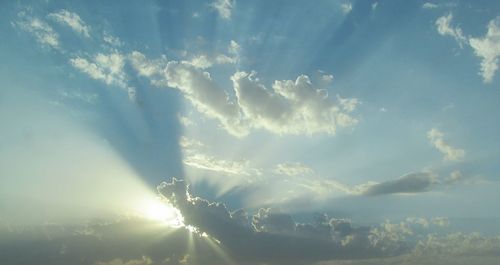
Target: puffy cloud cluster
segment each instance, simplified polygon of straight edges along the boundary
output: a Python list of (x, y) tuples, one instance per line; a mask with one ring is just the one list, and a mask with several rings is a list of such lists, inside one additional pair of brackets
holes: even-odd
[(57, 12), (49, 14), (48, 17), (59, 23), (69, 26), (70, 28), (79, 34), (83, 35), (85, 37), (89, 38), (90, 36), (90, 27), (82, 20), (78, 14), (77, 14), (64, 9)]
[(312, 223), (296, 223), (290, 215), (270, 208), (263, 208), (250, 218), (242, 209), (231, 213), (223, 204), (210, 202), (204, 199), (192, 197), (189, 192), (188, 187), (184, 181), (174, 179), (169, 183), (162, 183), (158, 188), (159, 193), (179, 209), (183, 216), (186, 225), (190, 225), (218, 240), (229, 252), (232, 258), (243, 263), (250, 261), (254, 263), (265, 262), (272, 264), (309, 264), (315, 261), (331, 259), (362, 258), (402, 254), (408, 250), (405, 238), (413, 233), (406, 223), (397, 224), (385, 223), (378, 227), (358, 227), (352, 224), (350, 220), (344, 219), (329, 218), (325, 215), (317, 215)]
[[(255, 73), (237, 72), (231, 77), (236, 103), (225, 89), (220, 88), (203, 68), (209, 67), (212, 63), (208, 60), (184, 61), (149, 60), (142, 54), (134, 51), (129, 57), (133, 68), (142, 76), (149, 77), (154, 85), (171, 87), (180, 90), (186, 99), (201, 113), (220, 122), (221, 126), (231, 134), (237, 136), (245, 136), (251, 128), (264, 129), (277, 134), (314, 134), (318, 133), (335, 134), (338, 127), (347, 127), (354, 126), (359, 121), (350, 115), (356, 108), (359, 103), (356, 98), (342, 98), (338, 96), (334, 101), (328, 95), (326, 90), (316, 88), (307, 75), (301, 75), (295, 80), (275, 81), (271, 90), (261, 84)], [(239, 47), (236, 42), (231, 42), (229, 51), (238, 54)]]
[(245, 117), (250, 122), (250, 126), (257, 128), (263, 128), (279, 134), (308, 134), (321, 133), (334, 134), (338, 127), (348, 127), (356, 124), (357, 120), (349, 115), (355, 108), (358, 103), (357, 99), (341, 99), (339, 103), (335, 103), (329, 98), (326, 90), (320, 89), (316, 89), (311, 82), (308, 76), (302, 75), (298, 77), (295, 81), (291, 80), (275, 81), (270, 91), (256, 79), (255, 73), (237, 72), (232, 77), (233, 85), (238, 103)]
[(456, 148), (450, 145), (444, 141), (444, 134), (439, 130), (435, 128), (434, 128), (427, 132), (427, 136), (432, 145), (437, 149), (444, 155), (444, 159), (446, 160), (455, 161), (461, 160), (463, 159), (465, 155), (465, 151), (462, 149)]
[[(240, 137), (247, 135), (252, 129), (263, 129), (276, 134), (316, 134), (320, 133), (334, 135), (339, 127), (352, 127), (359, 121), (351, 115), (359, 103), (355, 98), (330, 97), (325, 89), (317, 88), (306, 75), (301, 75), (294, 80), (276, 80), (270, 90), (260, 82), (255, 73), (237, 72), (231, 77), (233, 89), (222, 89), (205, 70), (216, 64), (237, 64), (240, 59), (241, 47), (234, 39), (228, 45), (227, 54), (217, 54), (213, 56), (201, 55), (188, 61), (167, 61), (165, 56), (155, 59), (150, 59), (136, 50), (126, 54), (114, 50), (109, 53), (98, 53), (92, 56), (74, 55), (68, 60), (73, 67), (92, 78), (127, 90), (131, 100), (138, 102), (136, 88), (128, 84), (134, 75), (149, 79), (152, 85), (160, 87), (169, 87), (178, 89), (187, 100), (202, 114), (218, 121), (223, 128), (232, 135)], [(43, 20), (30, 17), (24, 13), (20, 13), (17, 25), (24, 30), (33, 34), (41, 44), (56, 48), (60, 47), (57, 33)], [(90, 29), (77, 14), (64, 10), (47, 15), (52, 20), (70, 27), (83, 36), (90, 36)], [(234, 2), (225, 0), (216, 2), (214, 6), (226, 16)], [(121, 45), (119, 40), (104, 32), (103, 41), (115, 46)], [(326, 83), (332, 82), (332, 75), (323, 75)]]

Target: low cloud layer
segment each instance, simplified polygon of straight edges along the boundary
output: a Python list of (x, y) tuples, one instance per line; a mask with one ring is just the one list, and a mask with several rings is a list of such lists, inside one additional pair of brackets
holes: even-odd
[(168, 227), (164, 223), (137, 216), (124, 217), (113, 221), (96, 221), (83, 225), (65, 226), (54, 224), (31, 227), (22, 227), (0, 220), (0, 259), (9, 264), (62, 264), (122, 265), (187, 264), (311, 264), (318, 262), (322, 264), (390, 264), (405, 261), (409, 264), (442, 264), (437, 261), (453, 261), (456, 256), (470, 261), (475, 257), (481, 257), (488, 262), (500, 255), (500, 236), (485, 237), (478, 234), (468, 234), (435, 232), (446, 228), (450, 222), (444, 217), (428, 218), (411, 218), (398, 222), (387, 221), (375, 226), (360, 226), (345, 218), (333, 218), (323, 214), (317, 214), (308, 222), (297, 222), (292, 216), (277, 209), (263, 208), (251, 215), (244, 210), (231, 211), (223, 204), (191, 196), (186, 182), (173, 179), (171, 183), (162, 183), (158, 188), (161, 195), (179, 209), (184, 218), (184, 226), (177, 228)]

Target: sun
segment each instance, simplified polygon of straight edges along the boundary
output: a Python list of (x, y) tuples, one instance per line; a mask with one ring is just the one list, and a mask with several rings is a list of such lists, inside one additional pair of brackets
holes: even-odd
[(164, 223), (171, 227), (178, 228), (184, 226), (184, 219), (179, 210), (174, 207), (167, 202), (163, 201), (159, 198), (152, 198), (142, 203), (140, 211), (140, 214), (146, 218)]

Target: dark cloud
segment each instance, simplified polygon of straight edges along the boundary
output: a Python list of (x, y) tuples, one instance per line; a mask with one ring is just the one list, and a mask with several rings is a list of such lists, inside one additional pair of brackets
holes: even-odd
[(434, 174), (427, 172), (414, 172), (402, 176), (397, 179), (375, 184), (370, 184), (365, 187), (362, 194), (367, 195), (373, 196), (390, 194), (405, 193), (416, 193), (428, 191), (432, 188), (432, 186), (438, 183), (436, 176)]
[(317, 216), (312, 223), (297, 224), (290, 215), (269, 208), (261, 209), (249, 220), (246, 213), (242, 209), (232, 213), (222, 204), (210, 202), (204, 199), (191, 197), (184, 181), (175, 179), (170, 183), (162, 183), (158, 188), (159, 193), (179, 209), (184, 217), (186, 225), (190, 225), (195, 227), (220, 241), (231, 257), (241, 263), (259, 263), (263, 262), (273, 264), (309, 264), (316, 261), (331, 259), (364, 258), (397, 254), (387, 252), (373, 245), (370, 239), (370, 227), (353, 227), (349, 220), (330, 219), (326, 216)]
[[(451, 257), (455, 253), (466, 256), (472, 254), (500, 257), (500, 237), (487, 238), (476, 234), (454, 234), (441, 236), (430, 232), (426, 234), (420, 231), (434, 223), (434, 219), (410, 218), (399, 223), (386, 222), (372, 227), (354, 225), (349, 218), (332, 218), (325, 214), (314, 214), (310, 222), (298, 223), (288, 214), (272, 208), (262, 208), (252, 216), (242, 209), (231, 212), (222, 204), (195, 197), (190, 194), (186, 182), (174, 179), (169, 183), (162, 183), (158, 188), (159, 193), (183, 213), (185, 227), (171, 228), (160, 222), (137, 217), (124, 218), (110, 222), (99, 221), (77, 226), (47, 225), (35, 227), (22, 227), (0, 220), (0, 262), (11, 265), (29, 265), (34, 264), (71, 265), (110, 265), (201, 264), (205, 265), (226, 264), (310, 264), (323, 261), (330, 265), (335, 259), (335, 264), (387, 264), (383, 261), (393, 262), (402, 261), (398, 256), (408, 257), (445, 254)], [(343, 263), (344, 259), (352, 263)]]

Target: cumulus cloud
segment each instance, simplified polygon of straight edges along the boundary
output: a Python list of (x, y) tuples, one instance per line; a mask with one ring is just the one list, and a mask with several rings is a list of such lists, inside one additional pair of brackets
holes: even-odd
[(470, 46), (473, 48), (475, 55), (482, 59), (481, 64), (481, 74), (485, 83), (489, 83), (492, 82), (494, 75), (498, 68), (498, 59), (500, 56), (500, 16), (495, 19), (490, 21), (487, 27), (487, 32), (485, 36), (481, 38), (470, 38), (469, 41)]
[(39, 43), (43, 46), (49, 47), (55, 49), (60, 49), (59, 36), (53, 29), (51, 26), (44, 21), (38, 18), (29, 16), (26, 12), (20, 12), (18, 15), (19, 20), (13, 24), (16, 25), (21, 29), (33, 35), (38, 43)]
[(396, 179), (374, 184), (363, 185), (361, 189), (363, 190), (362, 194), (371, 196), (402, 193), (416, 193), (428, 191), (430, 190), (432, 186), (438, 183), (437, 176), (432, 173), (428, 172), (416, 172), (404, 175)]
[(67, 10), (64, 9), (54, 13), (51, 13), (47, 16), (51, 19), (61, 24), (67, 25), (68, 26), (73, 30), (79, 34), (83, 35), (85, 37), (89, 38), (90, 36), (90, 27), (84, 23), (84, 22), (80, 17), (78, 14), (71, 12)]
[(437, 30), (440, 35), (447, 36), (451, 36), (457, 41), (462, 49), (463, 45), (467, 43), (467, 39), (463, 34), (462, 29), (458, 26), (454, 28), (451, 24), (453, 17), (453, 16), (450, 12), (448, 15), (442, 16), (437, 19), (435, 23)]
[[(210, 118), (216, 119), (226, 131), (233, 135), (240, 137), (247, 135), (251, 129), (262, 129), (279, 134), (313, 134), (322, 133), (334, 135), (339, 127), (351, 127), (357, 124), (358, 120), (350, 115), (360, 103), (356, 98), (329, 97), (327, 91), (315, 87), (307, 75), (301, 75), (295, 80), (289, 80), (275, 81), (271, 89), (267, 89), (256, 77), (256, 73), (237, 72), (231, 77), (236, 102), (226, 89), (220, 88), (205, 69), (214, 63), (207, 57), (200, 57), (193, 61), (167, 61), (164, 57), (153, 60), (147, 59), (141, 52), (132, 52), (128, 57), (132, 66), (140, 76), (148, 77), (153, 85), (164, 87), (171, 87), (180, 90), (186, 99), (201, 113)], [(231, 42), (228, 49), (230, 53), (235, 53), (233, 58), (238, 58), (239, 44)], [(327, 79), (331, 82), (331, 77), (326, 75)]]
[(180, 210), (187, 225), (191, 225), (217, 239), (225, 246), (233, 258), (241, 263), (249, 262), (253, 263), (286, 264), (309, 264), (315, 261), (336, 258), (358, 258), (388, 255), (382, 248), (375, 247), (368, 238), (370, 231), (369, 227), (359, 228), (353, 227), (350, 223), (333, 218), (319, 218), (318, 222), (297, 224), (290, 215), (266, 208), (260, 210), (249, 220), (245, 219), (245, 215), (241, 210), (231, 213), (224, 204), (210, 202), (204, 199), (192, 197), (189, 192), (188, 187), (184, 181), (174, 180), (169, 183), (162, 183), (158, 188), (160, 194)]
[(434, 128), (427, 132), (427, 136), (432, 145), (437, 149), (444, 155), (444, 159), (446, 160), (455, 161), (461, 160), (463, 159), (465, 155), (465, 151), (462, 149), (456, 148), (451, 146), (447, 143), (444, 140), (444, 135), (442, 132), (435, 128)]
[(211, 5), (217, 12), (221, 18), (225, 19), (227, 20), (231, 18), (232, 12), (234, 5), (234, 0), (215, 0)]
[(291, 80), (275, 81), (271, 91), (259, 82), (254, 73), (238, 72), (231, 77), (239, 106), (252, 127), (259, 128), (263, 128), (275, 133), (282, 134), (311, 134), (318, 133), (335, 134), (337, 127), (349, 127), (356, 124), (357, 120), (350, 115), (358, 103), (357, 99), (347, 99), (341, 100), (340, 104), (336, 104), (329, 98), (326, 90), (318, 89), (313, 86), (308, 76), (304, 75), (299, 76), (295, 81)]
[(217, 86), (210, 76), (208, 72), (201, 71), (192, 65), (184, 62), (169, 61), (165, 70), (165, 76), (169, 86), (179, 89), (190, 102), (196, 107), (198, 111), (210, 117), (218, 120), (226, 130), (235, 135), (244, 135), (248, 132), (241, 124), (240, 112), (238, 106), (230, 100), (227, 93), (222, 89)]
[[(478, 234), (448, 234), (440, 235), (413, 227), (420, 224), (437, 225), (448, 222), (446, 218), (434, 218), (430, 220), (419, 218), (412, 218), (399, 222), (386, 221), (380, 224), (371, 226), (360, 226), (345, 218), (334, 218), (324, 214), (314, 214), (309, 222), (297, 222), (292, 216), (277, 209), (262, 208), (252, 215), (241, 209), (232, 212), (223, 204), (192, 196), (185, 181), (173, 179), (158, 186), (158, 192), (178, 209), (183, 217), (183, 227), (171, 228), (159, 222), (132, 215), (112, 221), (91, 222), (84, 225), (63, 226), (51, 224), (38, 227), (24, 227), (0, 222), (0, 259), (9, 264), (55, 264), (143, 265), (164, 264), (268, 264), (272, 265), (291, 264), (304, 265), (322, 261), (326, 264), (344, 264), (342, 260), (348, 260), (348, 264), (388, 264), (382, 261), (391, 261), (400, 265), (402, 260), (413, 261), (418, 256), (448, 257), (459, 256), (464, 259), (472, 256), (497, 257), (500, 252), (500, 237), (484, 237)], [(404, 264), (425, 264), (416, 262)], [(369, 263), (373, 261), (382, 263)]]

